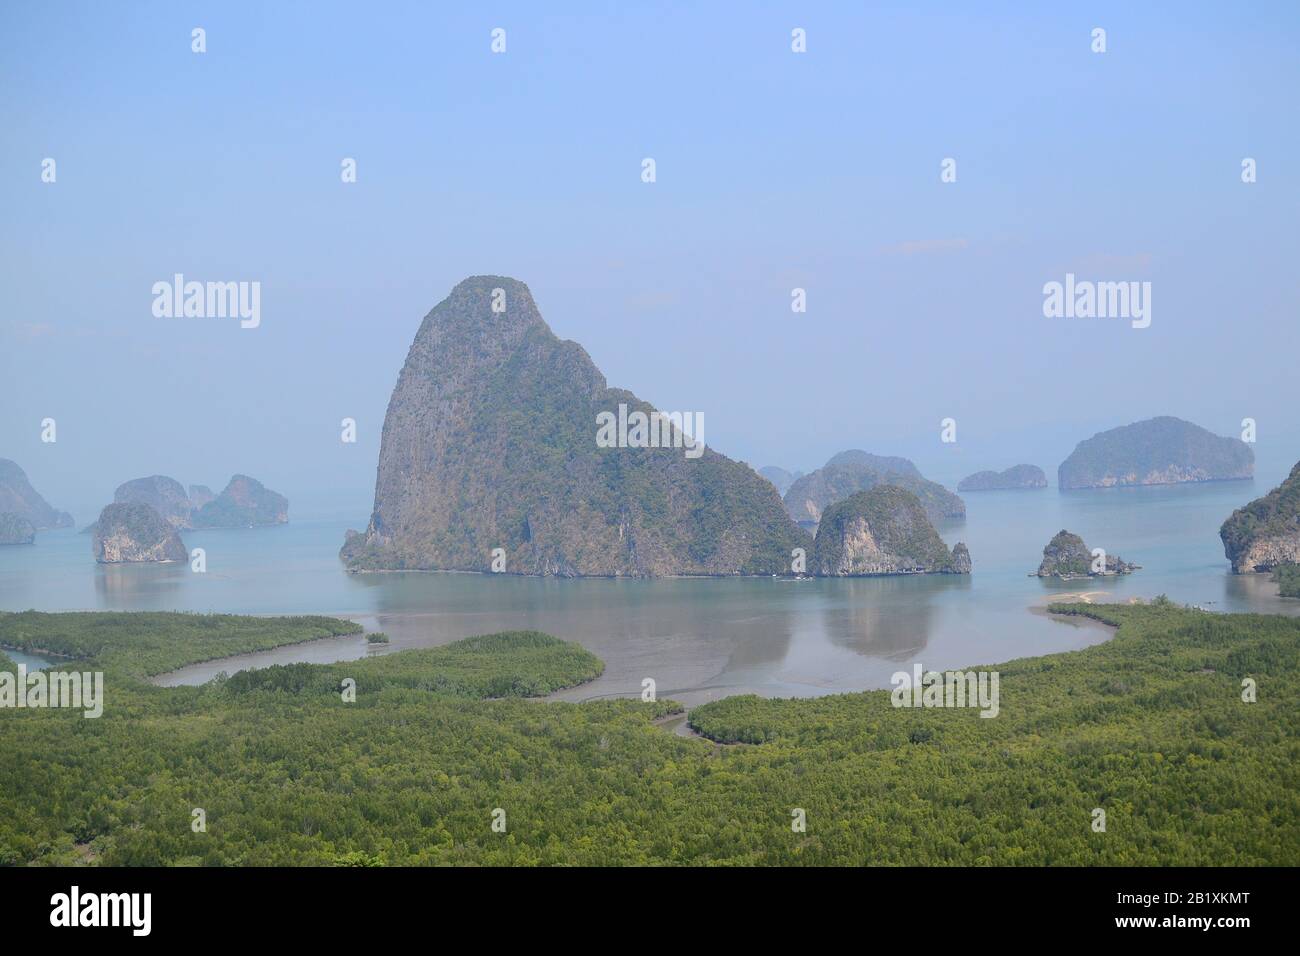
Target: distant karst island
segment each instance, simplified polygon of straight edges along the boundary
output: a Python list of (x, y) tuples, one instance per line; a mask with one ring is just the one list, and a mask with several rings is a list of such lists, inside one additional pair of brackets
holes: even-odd
[(23, 469), (14, 461), (0, 457), (0, 545), (30, 544), (34, 542), (36, 532), (67, 527), (73, 524), (72, 516), (65, 512), (55, 510), (31, 485)]
[(759, 474), (770, 481), (776, 487), (779, 494), (784, 495), (792, 483), (802, 477), (804, 473), (800, 470), (790, 471), (777, 466), (766, 466), (758, 469)]
[(1079, 443), (1071, 455), (1058, 467), (1058, 487), (1063, 490), (1135, 485), (1155, 485), (1217, 480), (1249, 479), (1254, 475), (1254, 454), (1249, 445), (1239, 439), (1218, 436), (1192, 423), (1173, 417), (1163, 416), (1108, 430)]
[(1037, 571), (1032, 574), (1040, 578), (1053, 577), (1068, 580), (1077, 578), (1128, 574), (1141, 569), (1140, 565), (1129, 563), (1116, 556), (1105, 555), (1104, 570), (1094, 570), (1094, 557), (1091, 550), (1080, 536), (1064, 529), (1056, 533), (1043, 550), (1043, 556)]
[[(1300, 563), (1300, 463), (1296, 463), (1281, 485), (1234, 512), (1221, 526), (1220, 533), (1226, 555), (1235, 574), (1274, 570), (1284, 566)], [(1289, 579), (1294, 572), (1284, 570), (1279, 579)]]
[(191, 529), (247, 528), (283, 524), (288, 522), (288, 500), (249, 476), (236, 474), (232, 477), (221, 494), (215, 497), (205, 485), (191, 485), (188, 492), (178, 481), (167, 476), (155, 475), (123, 482), (116, 490), (113, 503), (105, 507), (96, 522), (83, 531), (92, 534), (92, 553), (99, 563), (162, 562), (184, 560), (188, 553), (177, 531)]
[[(265, 487), (261, 482), (246, 475), (235, 474), (220, 494), (199, 506), (192, 512), (191, 521), (194, 529), (243, 528), (284, 524), (288, 522), (289, 501), (286, 497)], [(199, 491), (201, 500), (211, 492), (204, 486), (191, 486)]]
[(114, 504), (136, 503), (148, 505), (176, 529), (245, 528), (288, 523), (288, 499), (264, 486), (259, 480), (238, 473), (232, 477), (220, 495), (214, 496), (206, 485), (189, 485), (189, 492), (176, 480), (167, 476), (157, 475), (130, 480), (118, 486), (114, 496)]
[(784, 504), (791, 519), (808, 529), (815, 528), (829, 506), (859, 492), (883, 485), (901, 487), (913, 493), (920, 501), (930, 521), (936, 523), (946, 519), (965, 517), (966, 509), (962, 499), (941, 485), (924, 478), (913, 462), (905, 458), (890, 456), (881, 456), (855, 449), (836, 454), (821, 468), (794, 481), (784, 496)]
[(27, 518), (12, 512), (0, 512), (0, 545), (21, 545), (34, 543), (36, 530), (34, 526)]
[(961, 480), (956, 488), (960, 492), (1036, 489), (1049, 487), (1046, 476), (1040, 467), (1028, 464), (1018, 464), (1000, 472), (989, 470), (977, 472)]

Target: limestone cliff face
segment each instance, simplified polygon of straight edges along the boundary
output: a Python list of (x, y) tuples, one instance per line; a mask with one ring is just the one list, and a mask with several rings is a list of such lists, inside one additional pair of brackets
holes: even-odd
[(1168, 416), (1163, 416), (1102, 432), (1080, 443), (1073, 452), (1058, 468), (1058, 487), (1062, 490), (1133, 485), (1151, 485), (1251, 478), (1254, 472), (1254, 455), (1249, 445), (1237, 439), (1218, 436), (1192, 423)]
[(287, 523), (289, 501), (284, 496), (268, 489), (260, 482), (248, 476), (238, 474), (233, 476), (221, 494), (193, 512), (191, 520), (193, 528), (239, 528), (281, 524)]
[(961, 480), (956, 488), (961, 492), (1001, 490), (1022, 490), (1046, 488), (1048, 484), (1046, 477), (1041, 468), (1027, 464), (1020, 464), (999, 472), (989, 470), (975, 473)]
[(542, 318), (526, 285), (508, 277), (480, 276), (463, 281), (425, 317), (415, 337), (390, 402), (383, 429), (373, 514), (365, 533), (350, 533), (340, 554), (351, 569), (492, 570), (495, 548), (504, 572), (537, 575), (661, 576), (789, 573), (792, 549), (810, 542), (785, 516), (774, 486), (747, 467), (706, 448), (693, 459), (681, 448), (598, 447), (597, 414), (617, 411), (620, 403), (649, 415), (653, 408), (626, 391), (612, 389), (580, 345), (556, 338)]
[(0, 513), (8, 513), (16, 515), (31, 523), (36, 530), (61, 528), (72, 526), (72, 517), (65, 512), (55, 511), (31, 485), (23, 469), (11, 460), (0, 458)]
[(1222, 525), (1220, 532), (1226, 555), (1236, 574), (1270, 570), (1284, 564), (1300, 563), (1300, 463), (1296, 464), (1285, 481), (1266, 495), (1235, 511)]
[(11, 512), (0, 512), (0, 545), (21, 545), (34, 543), (35, 535), (35, 528), (32, 523), (22, 516)]
[(1063, 529), (1055, 535), (1043, 550), (1043, 556), (1036, 574), (1039, 577), (1056, 577), (1065, 578), (1125, 574), (1138, 570), (1140, 566), (1126, 562), (1122, 558), (1107, 554), (1105, 560), (1105, 571), (1094, 571), (1092, 567), (1094, 559), (1091, 550), (1080, 536)]
[(101, 563), (164, 562), (188, 560), (188, 552), (172, 524), (149, 505), (138, 502), (110, 504), (103, 509), (93, 529), (92, 550), (96, 560)]
[(125, 482), (116, 489), (114, 499), (116, 503), (141, 503), (150, 506), (176, 528), (182, 529), (191, 527), (192, 504), (183, 486), (175, 480), (166, 476), (155, 475)]
[(858, 492), (826, 509), (818, 528), (810, 568), (818, 576), (851, 576), (918, 573), (941, 573), (968, 574), (971, 570), (970, 554), (962, 542), (950, 552), (928, 519), (920, 500), (911, 491), (892, 485), (880, 485), (867, 491)]
[(909, 460), (891, 456), (879, 456), (856, 450), (836, 454), (821, 468), (794, 481), (784, 496), (784, 502), (791, 519), (809, 529), (821, 521), (823, 511), (830, 505), (843, 500), (855, 493), (881, 485), (893, 485), (910, 491), (919, 498), (930, 520), (935, 523), (948, 518), (964, 518), (966, 512), (963, 500), (937, 483), (926, 480)]

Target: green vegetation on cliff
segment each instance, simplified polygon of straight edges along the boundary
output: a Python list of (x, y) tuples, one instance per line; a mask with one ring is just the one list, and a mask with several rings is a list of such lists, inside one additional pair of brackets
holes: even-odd
[[(1300, 863), (1300, 699), (1287, 691), (1300, 677), (1300, 620), (1279, 616), (1213, 614), (1163, 606), (1076, 605), (1056, 611), (1087, 615), (1120, 627), (1113, 640), (1084, 650), (1000, 664), (1000, 716), (986, 720), (974, 709), (897, 709), (887, 690), (798, 700), (733, 697), (693, 709), (690, 723), (714, 740), (756, 743), (731, 747), (669, 734), (651, 723), (674, 706), (619, 700), (566, 703), (482, 698), (583, 681), (598, 667), (585, 651), (538, 635), (507, 635), (337, 665), (306, 665), (220, 680), (200, 688), (150, 686), (128, 676), (155, 669), (134, 658), (179, 633), (193, 653), (205, 656), (227, 628), (276, 628), (275, 620), (197, 619), (177, 633), (175, 616), (119, 615), (123, 625), (84, 635), (90, 615), (0, 615), (0, 644), (12, 643), (19, 620), (46, 642), (110, 659), (104, 716), (94, 721), (65, 710), (0, 711), (0, 863), (203, 864), (602, 864), (1295, 865)], [(323, 686), (347, 670), (359, 683), (355, 704)], [(1258, 702), (1242, 703), (1240, 685), (1247, 676), (1258, 684)], [(193, 807), (206, 809), (208, 832), (190, 830)], [(806, 810), (807, 832), (791, 832), (792, 809)], [(1107, 811), (1106, 833), (1091, 830), (1093, 809)], [(495, 807), (506, 811), (506, 833), (490, 828)]]

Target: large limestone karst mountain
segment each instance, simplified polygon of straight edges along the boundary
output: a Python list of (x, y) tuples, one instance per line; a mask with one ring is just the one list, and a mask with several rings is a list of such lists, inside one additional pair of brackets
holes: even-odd
[(495, 569), (518, 574), (629, 576), (761, 574), (789, 573), (792, 549), (812, 543), (787, 517), (774, 486), (748, 467), (704, 447), (698, 457), (688, 457), (684, 448), (598, 447), (597, 415), (625, 406), (648, 415), (654, 409), (625, 390), (611, 389), (581, 345), (556, 338), (539, 313), (526, 285), (508, 277), (478, 276), (464, 280), (422, 320), (389, 403), (383, 430), (373, 515), (365, 533), (350, 532), (340, 554), (351, 569), (428, 569), (490, 571)]

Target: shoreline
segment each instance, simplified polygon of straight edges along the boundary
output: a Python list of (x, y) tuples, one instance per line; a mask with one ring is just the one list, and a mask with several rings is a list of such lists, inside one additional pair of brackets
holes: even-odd
[[(354, 634), (330, 636), (280, 645), (274, 648), (193, 662), (175, 670), (148, 676), (148, 681), (155, 686), (201, 686), (221, 672), (230, 673), (288, 663), (313, 663), (326, 664), (368, 659), (378, 653), (393, 653), (411, 648), (368, 644), (365, 635), (384, 628), (368, 626), (365, 618), (371, 618), (371, 624), (378, 624), (371, 615), (336, 615), (357, 625), (363, 630)], [(1110, 639), (1116, 629), (1100, 621), (1084, 616), (1051, 613), (1049, 605), (1059, 603), (1109, 603), (1092, 599), (1107, 592), (1068, 592), (1048, 597), (1044, 602), (1022, 608), (1036, 618), (1052, 620), (1072, 628), (1094, 631), (1100, 638), (1095, 644)], [(667, 695), (682, 701), (685, 712), (703, 700), (688, 702), (681, 699), (725, 687), (724, 696), (753, 693), (766, 699), (800, 699), (806, 696), (823, 696), (827, 694), (764, 693), (760, 686), (743, 683), (735, 686), (706, 684), (696, 687), (686, 687)], [(620, 699), (638, 697), (639, 690), (611, 691), (577, 699), (565, 695), (575, 687), (557, 688), (539, 700), (579, 702), (583, 700), (605, 698)], [(874, 681), (834, 688), (829, 695), (862, 693), (886, 688), (887, 684)], [(1049, 640), (1019, 657), (1039, 657), (1075, 649), (1056, 646)], [(626, 663), (606, 652), (601, 657), (606, 665), (603, 678)], [(318, 660), (292, 650), (313, 646), (323, 652)], [(585, 686), (601, 679), (597, 677), (576, 687)], [(566, 640), (582, 641), (569, 636), (557, 635)], [(716, 699), (716, 695), (709, 695), (702, 699)]]

